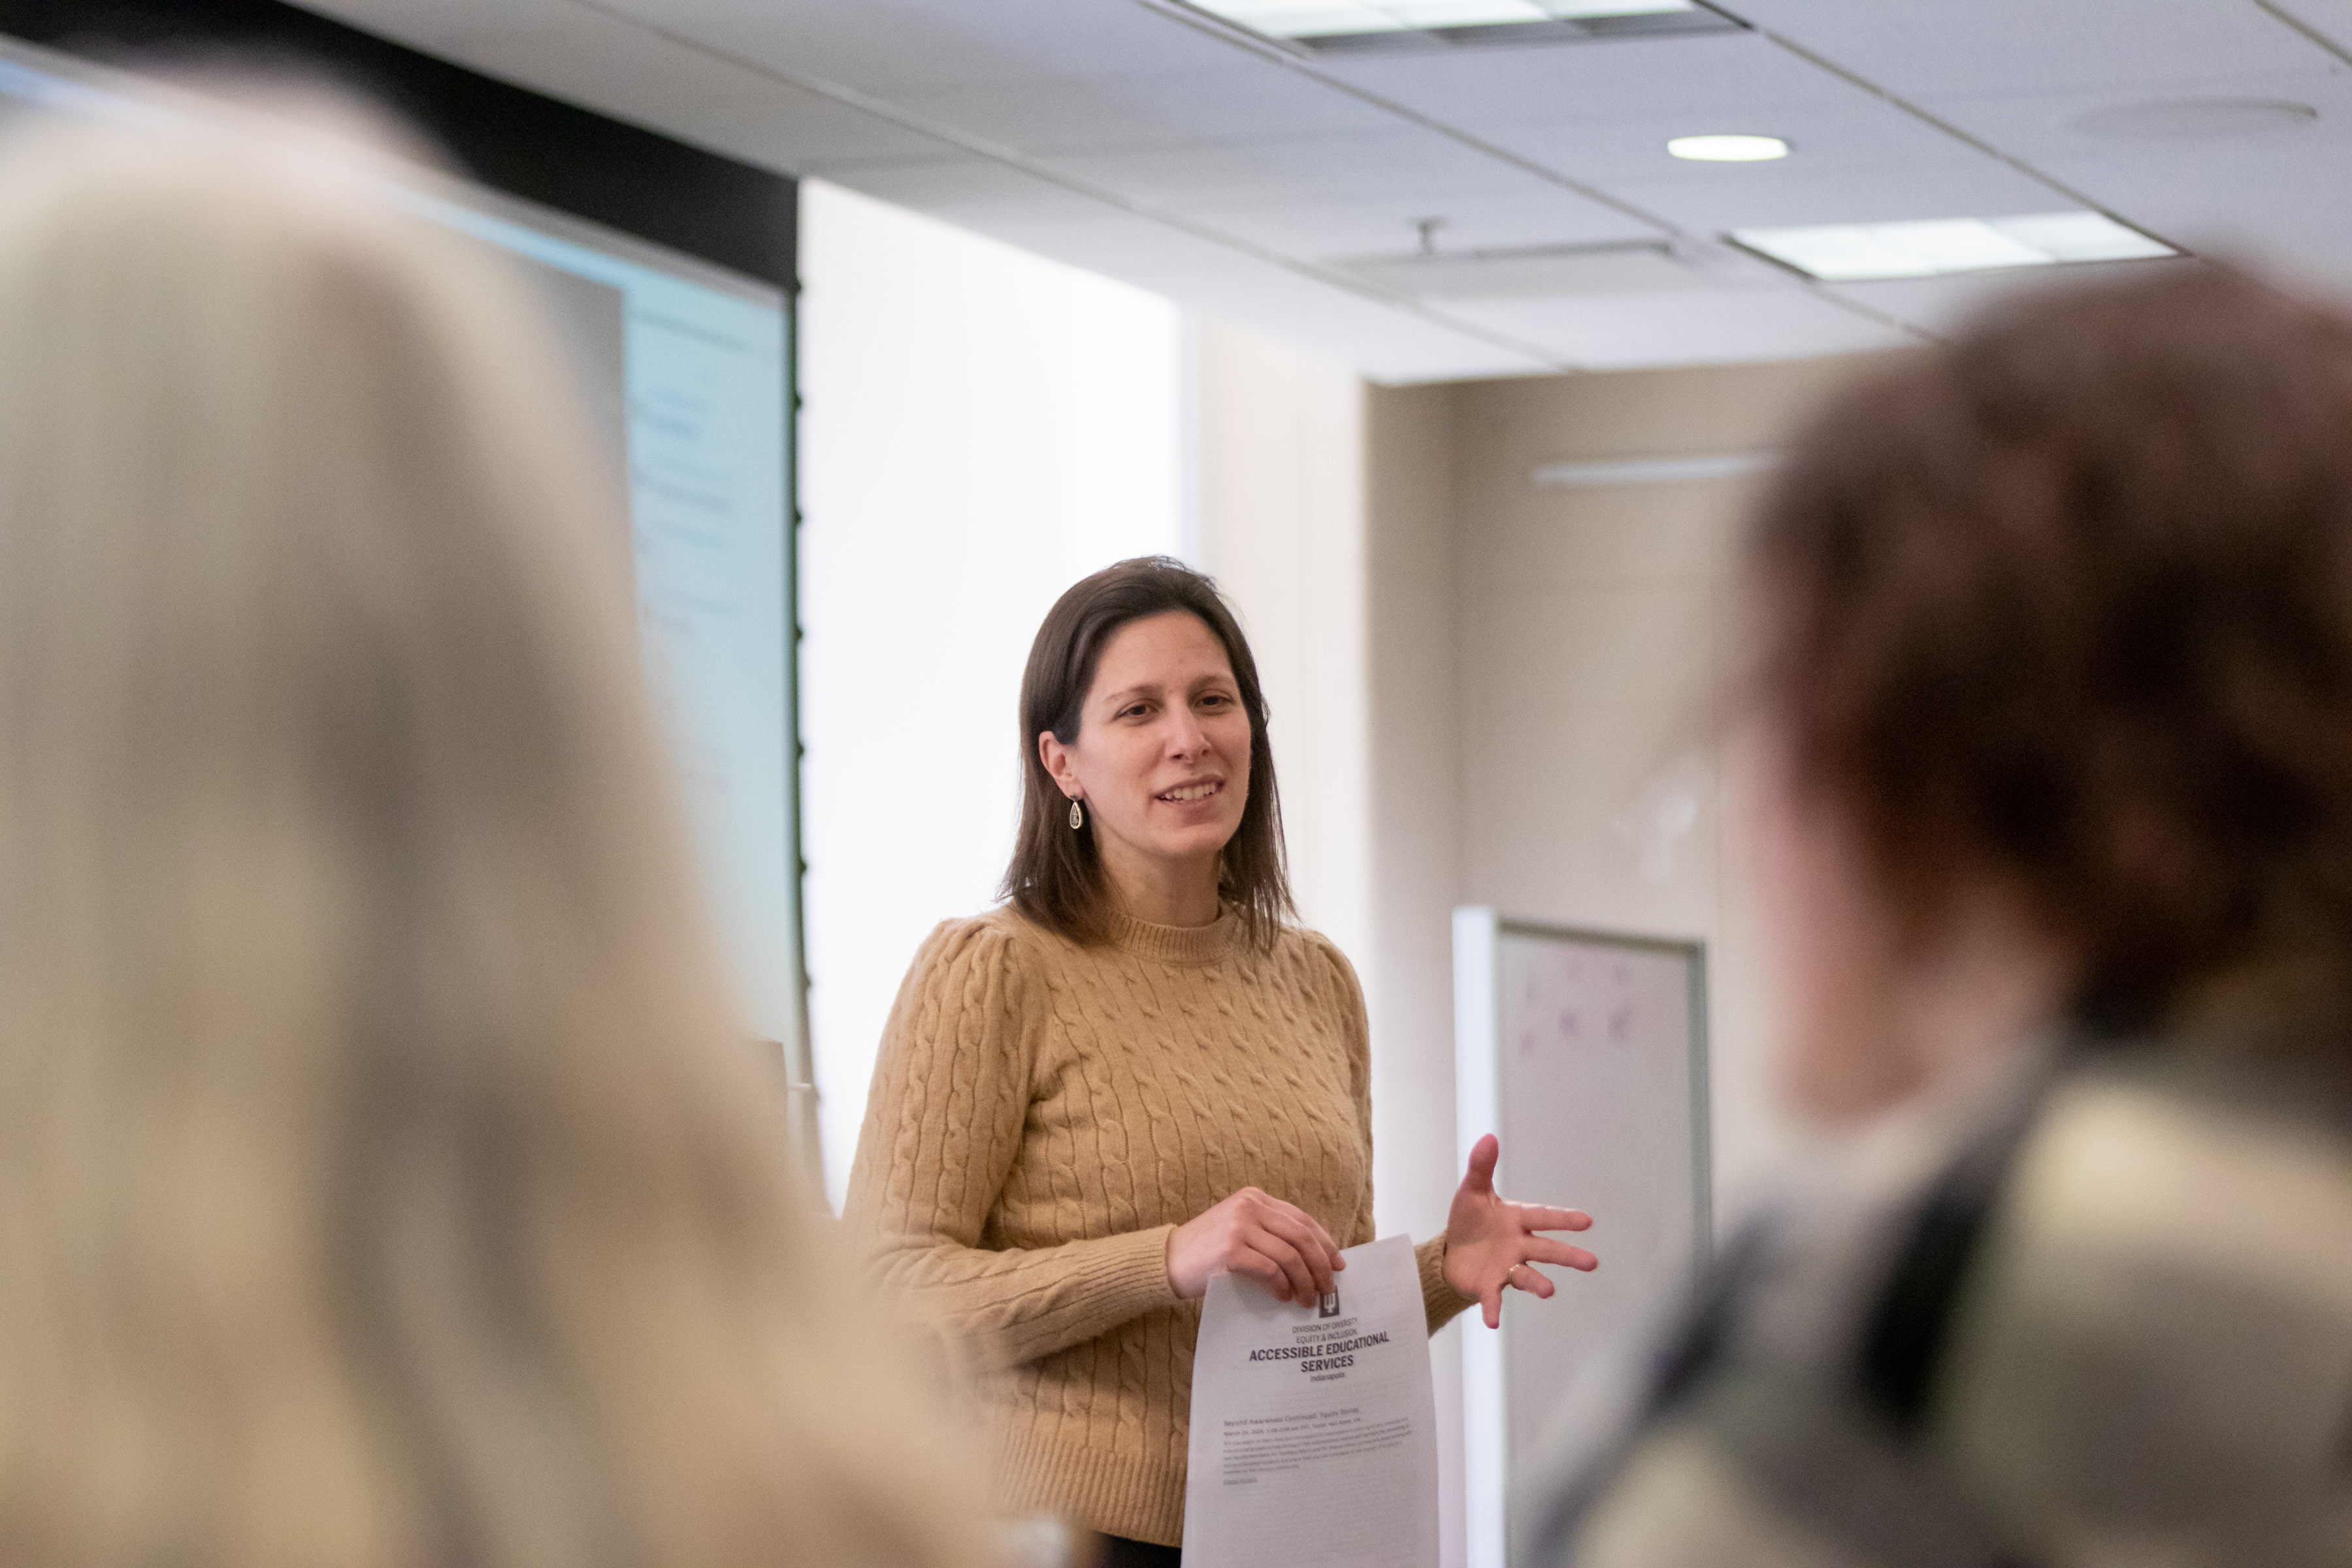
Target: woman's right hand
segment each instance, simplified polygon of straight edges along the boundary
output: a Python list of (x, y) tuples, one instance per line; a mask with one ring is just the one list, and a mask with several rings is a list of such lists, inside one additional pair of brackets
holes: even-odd
[(1197, 1299), (1204, 1293), (1210, 1275), (1222, 1270), (1248, 1276), (1268, 1286), (1279, 1300), (1313, 1300), (1334, 1290), (1334, 1274), (1346, 1265), (1323, 1226), (1306, 1212), (1253, 1187), (1244, 1187), (1171, 1234), (1166, 1258), (1170, 1284), (1181, 1299)]

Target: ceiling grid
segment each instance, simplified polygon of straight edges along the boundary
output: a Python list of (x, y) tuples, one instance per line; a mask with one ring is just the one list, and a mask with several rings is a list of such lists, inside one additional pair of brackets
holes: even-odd
[[(2095, 213), (2184, 250), (2250, 257), (2325, 288), (2352, 289), (2352, 215), (2335, 197), (2352, 164), (2351, 0), (1725, 0), (1712, 31), (1496, 45), (1460, 32), (1443, 48), (1323, 48), (1263, 37), (1174, 0), (304, 0), (340, 19), (722, 151), (865, 192), (1328, 352), (1387, 382), (1792, 357), (1895, 346), (1939, 332), (1976, 300), (2061, 268), (1826, 283), (1754, 258), (1726, 239), (1732, 231)], [(1705, 165), (1667, 156), (1668, 139), (1707, 132), (1779, 136), (1792, 149), (1777, 162)]]

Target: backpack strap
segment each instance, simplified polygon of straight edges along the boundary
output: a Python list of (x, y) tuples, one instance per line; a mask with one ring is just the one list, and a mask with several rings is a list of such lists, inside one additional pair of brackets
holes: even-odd
[(1927, 1412), (1937, 1367), (1948, 1344), (1963, 1287), (2042, 1100), (2036, 1094), (1970, 1143), (1927, 1188), (1916, 1206), (1881, 1289), (1864, 1318), (1854, 1373), (1862, 1401), (1904, 1435), (1916, 1434)]

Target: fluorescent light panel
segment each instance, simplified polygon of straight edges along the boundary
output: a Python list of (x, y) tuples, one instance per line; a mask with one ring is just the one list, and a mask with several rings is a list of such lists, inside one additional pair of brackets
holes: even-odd
[(1971, 218), (1733, 230), (1733, 241), (1822, 281), (1856, 281), (1921, 278), (2011, 268), (2169, 257), (2180, 253), (2156, 239), (2095, 212), (2083, 211), (1980, 219)]
[(1190, 0), (1199, 8), (1267, 36), (1307, 41), (1334, 37), (1656, 16), (1699, 11), (1696, 0)]
[(1530, 471), (1530, 481), (1535, 487), (1577, 489), (1695, 482), (1743, 477), (1770, 469), (1780, 461), (1780, 454), (1770, 450), (1649, 458), (1567, 461), (1538, 466)]

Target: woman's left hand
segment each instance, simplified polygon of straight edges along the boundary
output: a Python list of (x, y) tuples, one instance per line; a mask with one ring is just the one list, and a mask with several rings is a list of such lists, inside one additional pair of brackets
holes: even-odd
[(1506, 1201), (1494, 1190), (1493, 1176), (1500, 1148), (1495, 1135), (1487, 1134), (1474, 1145), (1465, 1176), (1453, 1201), (1448, 1220), (1444, 1271), (1447, 1283), (1460, 1295), (1479, 1300), (1487, 1328), (1499, 1327), (1502, 1290), (1508, 1285), (1548, 1299), (1558, 1287), (1531, 1265), (1545, 1262), (1589, 1271), (1598, 1267), (1597, 1257), (1582, 1248), (1537, 1234), (1545, 1231), (1582, 1231), (1591, 1225), (1591, 1217), (1580, 1211)]

